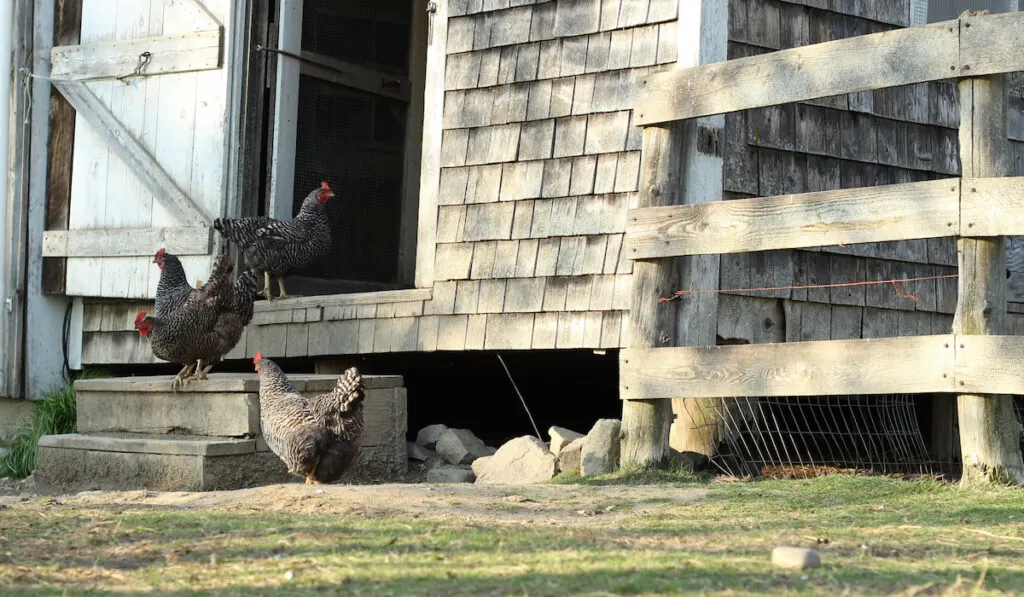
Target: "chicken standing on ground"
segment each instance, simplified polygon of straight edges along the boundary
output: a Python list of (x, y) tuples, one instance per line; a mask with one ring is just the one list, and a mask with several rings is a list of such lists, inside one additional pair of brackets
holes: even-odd
[(329, 393), (307, 398), (297, 392), (278, 365), (257, 352), (253, 361), (259, 377), (260, 414), (262, 434), (270, 450), (284, 462), (290, 474), (304, 477), (307, 484), (330, 483), (340, 478), (353, 464), (359, 452), (358, 444), (363, 428), (363, 402), (365, 394), (361, 376), (357, 368), (349, 368), (340, 376), (334, 389)]
[(183, 364), (183, 368), (172, 380), (172, 390), (176, 391), (192, 380), (205, 380), (211, 368), (237, 344), (244, 328), (252, 318), (254, 298), (258, 292), (258, 273), (251, 270), (245, 272), (232, 284), (229, 278), (234, 268), (225, 255), (217, 255), (208, 282), (199, 289), (190, 287), (178, 257), (161, 249), (153, 259), (161, 269), (153, 316), (141, 310), (134, 321), (140, 335), (150, 337), (153, 354), (160, 359)]
[(240, 218), (219, 218), (214, 221), (214, 227), (225, 239), (237, 243), (244, 257), (247, 267), (265, 272), (263, 293), (267, 300), (271, 300), (270, 279), (272, 275), (276, 277), (280, 290), (279, 299), (287, 298), (283, 280), (284, 276), (307, 266), (327, 253), (331, 245), (331, 232), (325, 203), (335, 195), (326, 182), (322, 182), (320, 187), (309, 193), (305, 198), (298, 214), (292, 220), (276, 220), (265, 216)]

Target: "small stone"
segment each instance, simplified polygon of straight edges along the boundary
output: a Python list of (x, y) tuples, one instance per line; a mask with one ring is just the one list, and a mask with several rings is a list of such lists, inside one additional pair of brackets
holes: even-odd
[(773, 564), (782, 568), (795, 569), (802, 569), (816, 568), (821, 566), (821, 561), (820, 554), (815, 550), (803, 548), (783, 546), (774, 548), (771, 554), (771, 559)]
[[(477, 473), (477, 484), (527, 484), (543, 482), (552, 479), (557, 471), (557, 462), (555, 456), (549, 451), (549, 446), (534, 436), (521, 436), (506, 443), (492, 456), (474, 461), (474, 469)], [(485, 461), (477, 464), (481, 460)]]
[(569, 444), (573, 440), (584, 437), (585, 435), (568, 429), (556, 426), (552, 426), (548, 432), (551, 439), (550, 445), (550, 449), (553, 454), (559, 454), (562, 448)]
[(472, 483), (476, 478), (474, 471), (467, 467), (457, 466), (442, 465), (432, 468), (427, 472), (425, 480), (429, 483)]
[(620, 452), (620, 438), (621, 422), (616, 419), (599, 419), (583, 440), (581, 452), (581, 475), (588, 476), (611, 473), (618, 469)]
[(582, 449), (585, 437), (580, 437), (570, 442), (559, 451), (558, 455), (559, 471), (564, 472), (572, 471), (579, 473), (581, 469), (581, 459)]
[(8, 450), (4, 448), (0, 447), (0, 460), (4, 459), (9, 453), (9, 450)]
[(490, 455), (486, 445), (470, 431), (465, 429), (446, 429), (436, 443), (436, 451), (447, 461), (452, 464), (469, 464), (478, 458)]
[(407, 442), (407, 455), (410, 460), (424, 462), (437, 457), (436, 452), (413, 442)]
[(448, 426), (441, 424), (433, 424), (423, 428), (418, 432), (415, 444), (430, 449), (434, 449), (438, 440), (443, 433), (448, 430)]

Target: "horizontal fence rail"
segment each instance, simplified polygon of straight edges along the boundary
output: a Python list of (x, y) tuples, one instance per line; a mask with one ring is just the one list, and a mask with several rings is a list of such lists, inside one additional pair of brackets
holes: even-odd
[(1024, 394), (1024, 336), (953, 335), (949, 334), (854, 340), (843, 340), (701, 347), (625, 348), (620, 354), (620, 397), (625, 400), (671, 399), (683, 396), (694, 398), (718, 398), (742, 396), (767, 397), (918, 393), (985, 393)]
[(1005, 178), (951, 179), (687, 205), (634, 209), (628, 211), (625, 244), (628, 259), (646, 259), (690, 255), (730, 253), (957, 236), (994, 236), (1024, 234), (1024, 177)]
[(969, 17), (923, 26), (889, 31), (784, 50), (691, 68), (656, 73), (638, 80), (634, 106), (637, 125), (649, 125), (851, 93), (957, 77), (970, 77), (1024, 70), (1024, 12), (976, 17)]

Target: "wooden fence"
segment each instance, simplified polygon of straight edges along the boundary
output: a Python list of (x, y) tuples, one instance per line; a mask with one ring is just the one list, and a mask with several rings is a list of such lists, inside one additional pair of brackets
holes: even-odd
[[(654, 466), (668, 458), (673, 401), (701, 398), (911, 393), (957, 394), (964, 478), (1024, 483), (1018, 431), (1009, 398), (998, 394), (1024, 394), (1024, 337), (1007, 335), (1004, 235), (1024, 235), (1024, 178), (1008, 178), (1011, 170), (1006, 129), (1006, 91), (1002, 73), (1024, 70), (1024, 13), (972, 17), (858, 37), (651, 75), (640, 81), (634, 116), (644, 128), (639, 207), (629, 211), (624, 249), (634, 261), (634, 292), (628, 348), (620, 354), (620, 394), (624, 400), (622, 465)], [(671, 294), (675, 257), (957, 236), (959, 263), (958, 303), (951, 335), (759, 345), (675, 347), (674, 308), (657, 300)], [(729, 112), (947, 78), (959, 78), (962, 178), (691, 205), (679, 190), (687, 120)], [(952, 427), (953, 400), (937, 409)]]

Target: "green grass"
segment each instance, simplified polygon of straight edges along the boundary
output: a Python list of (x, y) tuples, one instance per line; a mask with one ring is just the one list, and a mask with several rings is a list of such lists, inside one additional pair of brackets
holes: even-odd
[[(76, 398), (72, 380), (59, 388), (45, 394), (44, 399), (38, 403), (30, 427), (12, 440), (8, 455), (0, 461), (0, 477), (23, 478), (31, 474), (35, 467), (37, 445), (39, 438), (45, 435), (76, 433)], [(110, 377), (107, 372), (100, 370), (87, 370), (74, 379), (84, 379)]]
[[(98, 595), (109, 591), (241, 595), (606, 595), (610, 594), (761, 595), (1013, 595), (1024, 590), (1024, 491), (1011, 489), (967, 489), (937, 482), (837, 475), (813, 480), (699, 484), (710, 492), (697, 501), (661, 500), (687, 490), (664, 486), (578, 487), (577, 493), (592, 504), (615, 504), (613, 512), (581, 516), (568, 509), (558, 518), (551, 518), (552, 492), (523, 487), (521, 494), (530, 497), (511, 512), (493, 511), (466, 517), (427, 510), (416, 516), (394, 510), (372, 511), (373, 504), (343, 503), (347, 489), (341, 486), (319, 496), (314, 488), (289, 488), (305, 506), (300, 513), (269, 503), (233, 508), (188, 509), (137, 501), (115, 505), (37, 500), (12, 505), (0, 514), (0, 594), (14, 595)], [(773, 568), (769, 551), (777, 545), (813, 546), (822, 553), (823, 567), (801, 573)], [(495, 495), (461, 496), (468, 502), (492, 503)]]

